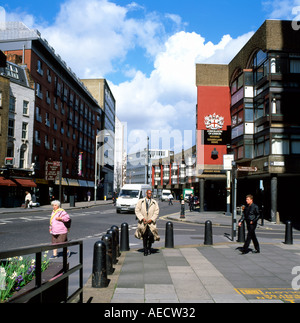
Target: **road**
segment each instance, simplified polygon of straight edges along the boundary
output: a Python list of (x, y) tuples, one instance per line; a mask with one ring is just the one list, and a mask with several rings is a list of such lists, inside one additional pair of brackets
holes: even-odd
[[(0, 214), (0, 251), (20, 248), (40, 244), (48, 244), (51, 240), (48, 228), (49, 228), (50, 211), (36, 211), (34, 212), (14, 213)], [(113, 224), (119, 226), (126, 221), (131, 229), (131, 241), (133, 245), (139, 246), (139, 240), (132, 238), (137, 222), (134, 214), (117, 214), (114, 206), (110, 204), (109, 205), (95, 206), (83, 209), (75, 209), (69, 212), (73, 220), (71, 230), (69, 236), (69, 240), (84, 240), (100, 238)], [(192, 244), (200, 244), (204, 241), (200, 241), (203, 235), (204, 230), (203, 225), (183, 223), (174, 223), (174, 229), (175, 235), (182, 239), (186, 238), (192, 240)], [(173, 206), (169, 206), (167, 202), (160, 202), (160, 217), (170, 214), (179, 212), (179, 204), (175, 202)], [(271, 231), (257, 229), (258, 237), (273, 238), (277, 238), (282, 235), (282, 231), (273, 230)], [(231, 234), (231, 227), (214, 226), (214, 234), (224, 240), (224, 234)], [(159, 231), (163, 237), (166, 222), (161, 220), (157, 222)], [(300, 238), (299, 232), (294, 238)]]

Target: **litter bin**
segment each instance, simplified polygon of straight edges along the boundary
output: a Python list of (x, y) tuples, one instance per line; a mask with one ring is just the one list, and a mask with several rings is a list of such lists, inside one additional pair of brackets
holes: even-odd
[(70, 196), (70, 207), (75, 207), (75, 196)]

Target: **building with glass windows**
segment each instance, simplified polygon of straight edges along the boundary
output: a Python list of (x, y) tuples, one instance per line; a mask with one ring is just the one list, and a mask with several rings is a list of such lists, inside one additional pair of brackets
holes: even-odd
[[(223, 108), (225, 114), (230, 110), (231, 122), (231, 139), (227, 141), (237, 166), (238, 186), (238, 204), (244, 204), (245, 194), (253, 194), (257, 203), (263, 207), (265, 217), (275, 221), (278, 214), (282, 220), (295, 216), (294, 206), (299, 190), (297, 189), (300, 176), (300, 107), (300, 54), (300, 32), (293, 29), (292, 21), (267, 20), (228, 65), (205, 65), (206, 75), (202, 74), (204, 67), (201, 63), (197, 65), (197, 85), (204, 85), (199, 80), (206, 80), (210, 89), (216, 87), (222, 80), (222, 87), (225, 92), (224, 97), (228, 102)], [(204, 98), (212, 103), (219, 99), (214, 96), (209, 97), (204, 94)], [(198, 110), (203, 100), (203, 96), (198, 96)], [(219, 70), (213, 74), (208, 72)]]

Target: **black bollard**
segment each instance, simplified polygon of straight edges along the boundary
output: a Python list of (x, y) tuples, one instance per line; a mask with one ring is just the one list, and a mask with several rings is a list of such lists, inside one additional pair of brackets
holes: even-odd
[(116, 245), (116, 240), (115, 235), (116, 237), (116, 232), (114, 230), (110, 229), (108, 231), (107, 229), (107, 234), (110, 234), (112, 237), (112, 258), (113, 264), (116, 264), (117, 262)]
[(184, 199), (182, 200), (181, 201), (181, 209), (180, 218), (185, 218), (185, 203)]
[(113, 230), (115, 230), (116, 234), (116, 256), (119, 257), (121, 256), (120, 247), (119, 231), (119, 227), (115, 225), (114, 225), (110, 228)]
[(104, 288), (108, 286), (107, 272), (106, 265), (106, 246), (104, 242), (103, 241), (99, 241), (94, 244), (93, 264), (92, 283), (92, 287), (95, 288)]
[(167, 222), (166, 225), (165, 242), (165, 248), (174, 248), (174, 240), (173, 227), (173, 223), (171, 222)]
[(106, 247), (106, 261), (107, 275), (109, 275), (113, 274), (114, 270), (113, 269), (112, 250), (112, 236), (109, 234), (107, 234), (102, 237), (102, 241), (105, 243)]
[(290, 245), (294, 244), (293, 243), (293, 234), (292, 223), (291, 221), (287, 221), (286, 223), (285, 240), (285, 244)]
[(121, 226), (121, 237), (120, 250), (123, 251), (128, 251), (130, 250), (129, 243), (129, 228), (127, 223), (123, 223)]
[(205, 224), (205, 232), (204, 245), (213, 245), (212, 227), (212, 222), (210, 221), (206, 221)]
[(237, 242), (244, 243), (245, 241), (245, 223), (243, 220), (241, 223), (241, 226), (238, 226), (238, 237)]

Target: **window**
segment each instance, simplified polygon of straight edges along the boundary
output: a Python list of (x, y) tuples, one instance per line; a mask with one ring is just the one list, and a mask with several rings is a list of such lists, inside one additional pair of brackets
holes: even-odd
[(290, 60), (290, 73), (300, 73), (300, 60)]
[(40, 107), (36, 107), (36, 119), (38, 122), (42, 122), (41, 108)]
[(20, 150), (20, 156), (19, 167), (24, 169), (26, 165), (26, 152), (27, 148), (26, 145), (22, 145), (21, 149)]
[(28, 123), (23, 122), (22, 125), (22, 138), (23, 140), (27, 140), (28, 138)]
[(272, 138), (272, 154), (279, 155), (287, 155), (290, 153), (289, 144), (289, 140), (283, 138), (279, 138), (282, 136), (276, 136)]
[(29, 114), (29, 102), (24, 100), (23, 103), (23, 115), (24, 115), (28, 116)]
[(43, 72), (42, 63), (40, 60), (38, 60), (37, 65), (37, 72), (42, 76), (43, 76)]
[(10, 96), (9, 105), (9, 111), (15, 113), (16, 103), (16, 98), (12, 96)]
[(43, 99), (42, 88), (40, 84), (38, 83), (36, 83), (36, 96), (40, 98), (41, 99)]
[(8, 136), (10, 137), (14, 137), (14, 132), (15, 120), (13, 119), (9, 119), (8, 128)]
[(35, 141), (36, 145), (40, 145), (41, 144), (40, 133), (40, 132), (36, 130), (35, 133)]

